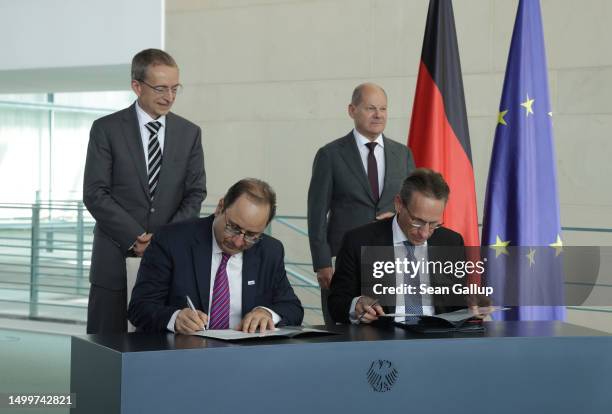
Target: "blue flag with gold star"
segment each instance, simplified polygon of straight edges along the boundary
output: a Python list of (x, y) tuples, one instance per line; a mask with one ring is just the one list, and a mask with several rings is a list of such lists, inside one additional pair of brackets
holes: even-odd
[(504, 319), (523, 320), (548, 320), (564, 318), (563, 298), (562, 245), (552, 121), (542, 23), (539, 0), (520, 0), (509, 52), (488, 178), (483, 221), (482, 244), (488, 261), (487, 266), (486, 283), (494, 287), (493, 303), (512, 307), (512, 311), (503, 313)]

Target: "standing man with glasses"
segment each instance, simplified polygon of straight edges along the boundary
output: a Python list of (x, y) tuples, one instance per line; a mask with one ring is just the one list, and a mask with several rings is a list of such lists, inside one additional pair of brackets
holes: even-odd
[[(331, 316), (338, 323), (371, 323), (386, 313), (408, 313), (430, 315), (458, 310), (470, 304), (474, 312), (479, 314), (474, 301), (482, 299), (452, 294), (446, 295), (398, 295), (394, 300), (394, 305), (379, 304), (371, 297), (362, 294), (361, 288), (371, 284), (362, 278), (362, 271), (369, 270), (364, 276), (372, 277), (372, 269), (361, 265), (370, 259), (376, 261), (393, 262), (407, 258), (411, 262), (431, 262), (452, 263), (465, 262), (466, 258), (462, 236), (458, 233), (443, 227), (442, 218), (450, 190), (442, 175), (429, 169), (418, 168), (405, 179), (398, 194), (394, 196), (395, 216), (354, 229), (346, 234), (338, 255), (328, 303)], [(435, 271), (430, 273), (422, 268), (415, 276), (414, 284), (436, 287), (465, 283), (466, 276), (460, 279), (453, 274), (449, 275)], [(368, 253), (361, 249), (375, 246), (393, 248), (393, 257), (387, 256), (387, 250), (372, 250)], [(404, 280), (396, 279), (396, 275), (390, 275), (394, 286), (399, 286)], [(403, 321), (404, 317), (398, 317), (397, 321)]]
[(405, 145), (395, 142), (383, 134), (387, 120), (387, 96), (382, 87), (372, 83), (363, 83), (354, 89), (347, 113), (354, 120), (354, 129), (345, 136), (329, 143), (318, 150), (314, 160), (308, 196), (308, 232), (313, 265), (321, 291), (321, 300), (324, 319), (326, 323), (331, 323), (326, 304), (333, 272), (332, 259), (337, 255), (343, 236), (347, 231), (370, 222), (386, 218), (393, 215), (393, 199), (403, 180), (414, 168), (414, 162), (410, 151)]
[(152, 236), (162, 225), (197, 217), (206, 194), (204, 161), (200, 127), (169, 111), (182, 87), (179, 81), (179, 69), (173, 58), (161, 49), (145, 49), (134, 56), (131, 71), (131, 86), (138, 99), (130, 107), (94, 121), (91, 129), (84, 174), (83, 202), (96, 221), (91, 259), (87, 333), (127, 332), (127, 308), (126, 257), (141, 257), (149, 245)]
[[(129, 305), (129, 320), (139, 329), (149, 332), (171, 332), (187, 334), (203, 329), (234, 329), (250, 332), (270, 330), (276, 325), (301, 325), (304, 311), (288, 280), (284, 265), (284, 249), (281, 242), (263, 233), (276, 213), (276, 195), (268, 183), (255, 179), (243, 179), (232, 186), (220, 202), (216, 213), (208, 217), (166, 226), (154, 236), (143, 257)], [(190, 307), (190, 300), (196, 310)]]

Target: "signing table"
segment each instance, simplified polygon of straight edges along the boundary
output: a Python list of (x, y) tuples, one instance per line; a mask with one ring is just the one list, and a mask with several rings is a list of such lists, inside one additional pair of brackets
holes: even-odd
[(612, 335), (560, 322), (487, 322), (483, 333), (418, 334), (397, 327), (343, 326), (329, 328), (339, 335), (290, 339), (267, 338), (234, 343), (183, 335), (134, 333), (112, 336), (92, 335), (72, 338), (71, 363), (71, 392), (76, 394), (76, 413), (277, 413), (382, 413), (405, 412), (421, 413), (480, 412), (509, 413), (525, 412), (582, 413), (612, 413)]

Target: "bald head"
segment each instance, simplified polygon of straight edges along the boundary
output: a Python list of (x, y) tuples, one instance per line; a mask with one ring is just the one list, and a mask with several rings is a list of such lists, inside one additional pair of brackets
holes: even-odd
[(378, 85), (371, 83), (365, 83), (356, 87), (353, 93), (352, 100), (348, 107), (348, 114), (354, 121), (356, 130), (363, 136), (372, 141), (376, 140), (382, 133), (386, 125), (387, 115), (387, 97), (385, 91)]
[(351, 102), (352, 106), (358, 106), (362, 101), (364, 95), (373, 92), (382, 92), (386, 100), (387, 95), (384, 89), (380, 86), (376, 84), (372, 83), (362, 83), (355, 88), (352, 95)]

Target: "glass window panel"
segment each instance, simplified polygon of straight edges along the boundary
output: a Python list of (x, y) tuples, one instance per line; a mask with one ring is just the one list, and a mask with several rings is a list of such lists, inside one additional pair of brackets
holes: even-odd
[(0, 101), (13, 102), (37, 102), (46, 103), (47, 101), (47, 94), (0, 94)]
[[(119, 91), (60, 93), (51, 96), (53, 103), (49, 104), (47, 94), (0, 95), (0, 240), (0, 244), (17, 246), (10, 249), (5, 247), (0, 253), (0, 261), (4, 263), (5, 271), (0, 271), (0, 300), (7, 313), (85, 321), (88, 285), (88, 276), (93, 221), (86, 211), (82, 211), (85, 222), (78, 222), (77, 203), (64, 203), (63, 200), (81, 200), (83, 172), (91, 124), (95, 119), (132, 104), (135, 98), (132, 91)], [(29, 205), (37, 200), (45, 200), (39, 212), (40, 224), (33, 229), (32, 215), (36, 210)], [(35, 260), (30, 256), (34, 245), (39, 258)], [(27, 203), (22, 208), (1, 203)], [(60, 107), (55, 111), (50, 109), (54, 104)], [(32, 233), (37, 235), (36, 240), (30, 240)], [(62, 106), (69, 106), (71, 110), (62, 110)], [(33, 291), (29, 290), (33, 281)]]
[(56, 93), (54, 96), (54, 102), (59, 105), (93, 108), (98, 108), (116, 110), (124, 108), (130, 105), (135, 99), (135, 94), (131, 91), (102, 91), (100, 92), (89, 92), (67, 93)]
[(40, 111), (0, 108), (0, 202), (32, 202), (35, 198), (35, 191), (43, 187), (44, 174), (41, 172), (49, 168), (48, 159), (43, 156), (43, 152), (48, 146), (49, 135), (48, 112)]

